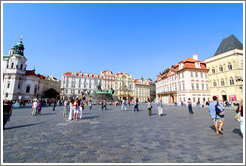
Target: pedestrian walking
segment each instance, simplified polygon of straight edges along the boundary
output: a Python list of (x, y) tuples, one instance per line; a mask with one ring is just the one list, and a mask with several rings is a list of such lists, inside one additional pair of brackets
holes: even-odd
[(37, 106), (37, 115), (41, 115), (41, 111), (42, 107), (41, 101), (38, 101)]
[(122, 102), (121, 110), (125, 109), (125, 111), (127, 111), (126, 104), (126, 100), (124, 98)]
[(158, 112), (159, 116), (162, 116), (163, 114), (163, 106), (161, 98), (157, 104), (158, 108)]
[(134, 105), (134, 112), (135, 110), (139, 111), (138, 106), (139, 102), (137, 97)]
[(92, 107), (92, 100), (90, 100), (89, 103), (89, 108), (91, 111)]
[(55, 98), (53, 101), (53, 111), (55, 111), (55, 109), (57, 102)]
[(213, 100), (209, 105), (209, 112), (214, 123), (215, 128), (216, 130), (216, 134), (223, 134), (222, 129), (222, 128), (224, 124), (224, 115), (219, 115), (217, 111), (218, 107), (220, 107), (224, 110), (225, 109), (221, 103), (217, 101), (217, 97), (215, 96), (213, 96)]
[(107, 109), (106, 105), (107, 107), (107, 103), (105, 99), (104, 100), (103, 104), (104, 102), (104, 107), (106, 111)]
[(238, 120), (240, 123), (240, 130), (243, 136), (244, 132), (244, 128), (245, 129), (244, 125), (243, 114), (243, 103), (242, 99), (239, 103), (239, 107), (238, 105), (236, 112), (238, 116), (239, 117), (235, 120)]
[(72, 99), (69, 104), (70, 107), (68, 120), (73, 120), (74, 109), (73, 104), (74, 101)]
[(131, 102), (129, 98), (128, 103), (128, 104), (130, 108), (130, 104)]
[(191, 99), (189, 97), (187, 102), (188, 104), (188, 109), (190, 114), (193, 114), (192, 105)]
[(81, 101), (78, 109), (78, 118), (81, 119), (82, 119), (83, 113), (83, 103)]
[(79, 111), (78, 104), (78, 99), (76, 99), (73, 104), (74, 110), (74, 116), (73, 120), (76, 121), (78, 121), (78, 115)]
[(36, 116), (37, 112), (37, 101), (38, 100), (34, 99), (32, 107), (32, 113), (31, 114), (32, 116)]
[(12, 116), (12, 106), (9, 100), (5, 100), (4, 102), (3, 109), (3, 130), (5, 130), (5, 126), (8, 121), (10, 121), (10, 116)]
[(149, 117), (150, 116), (152, 115), (151, 111), (152, 107), (150, 99), (148, 98), (147, 106), (148, 110)]
[(63, 116), (66, 117), (67, 117), (68, 113), (69, 101), (67, 100), (65, 100), (64, 103)]

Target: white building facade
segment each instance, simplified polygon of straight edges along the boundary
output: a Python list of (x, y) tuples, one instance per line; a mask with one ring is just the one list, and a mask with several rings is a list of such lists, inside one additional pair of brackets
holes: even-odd
[(61, 96), (64, 100), (65, 99), (72, 97), (77, 97), (81, 98), (84, 97), (88, 97), (89, 94), (98, 89), (98, 85), (102, 90), (102, 84), (103, 76), (99, 74), (84, 73), (78, 72), (67, 72), (63, 74), (61, 82)]
[(210, 101), (209, 85), (208, 76), (208, 70), (204, 62), (198, 60), (198, 56), (195, 54), (192, 58), (190, 57), (167, 69), (164, 72), (157, 76), (156, 85), (156, 89), (157, 99), (160, 100), (160, 99), (166, 104), (176, 103), (180, 104), (182, 100), (183, 104), (187, 103), (189, 97), (194, 104), (204, 101)]
[[(20, 100), (18, 99), (27, 100), (31, 100), (35, 98), (39, 99), (43, 96), (43, 91), (47, 88), (44, 83), (44, 76), (35, 73), (35, 69), (33, 70), (26, 70), (27, 65), (26, 64), (27, 59), (25, 58), (24, 53), (24, 46), (22, 42), (22, 37), (20, 41), (20, 42), (9, 50), (9, 54), (7, 55), (3, 55), (3, 68), (2, 66), (3, 72), (3, 100), (7, 99), (8, 100)], [(58, 81), (57, 79), (55, 86), (56, 87), (60, 87), (59, 79)], [(53, 85), (50, 86), (53, 87)]]

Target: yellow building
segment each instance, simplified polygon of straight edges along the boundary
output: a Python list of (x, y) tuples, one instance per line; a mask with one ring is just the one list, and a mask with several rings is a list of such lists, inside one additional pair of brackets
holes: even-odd
[(119, 99), (130, 99), (130, 100), (135, 97), (134, 86), (134, 81), (131, 75), (128, 74), (124, 72), (120, 72), (116, 74), (115, 75), (114, 89), (113, 87), (114, 91), (115, 89), (115, 94), (118, 98)]
[(209, 82), (209, 88), (211, 96), (217, 96), (222, 102), (227, 100), (231, 102), (235, 100), (239, 101), (243, 99), (243, 45), (234, 35), (230, 35), (222, 40), (222, 41), (214, 56), (213, 56), (204, 60), (209, 70), (208, 74)]
[(149, 98), (150, 100), (150, 82), (147, 80), (143, 78), (139, 79), (135, 79), (134, 81), (135, 85), (135, 97), (138, 98), (139, 103), (140, 102), (144, 102), (148, 100)]

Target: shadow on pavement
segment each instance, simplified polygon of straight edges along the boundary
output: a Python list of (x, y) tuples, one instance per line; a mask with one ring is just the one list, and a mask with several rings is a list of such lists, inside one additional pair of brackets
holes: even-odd
[(216, 132), (215, 126), (210, 126), (211, 129), (215, 132)]
[(9, 130), (12, 129), (25, 127), (32, 126), (44, 123), (45, 122), (41, 122), (39, 123), (29, 124), (25, 125), (17, 126), (5, 128), (5, 130)]
[(92, 116), (88, 117), (84, 117), (81, 119), (94, 119), (100, 117), (98, 116)]
[(240, 129), (236, 128), (232, 131), (232, 132), (239, 135), (242, 139), (243, 137), (243, 136)]

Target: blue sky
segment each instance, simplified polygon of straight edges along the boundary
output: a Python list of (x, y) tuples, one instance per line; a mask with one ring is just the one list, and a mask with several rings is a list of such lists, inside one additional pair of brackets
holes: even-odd
[(114, 73), (121, 72), (131, 73), (134, 78), (139, 78), (143, 75), (146, 78), (156, 79), (156, 75), (163, 71), (167, 68), (195, 54), (198, 54), (198, 58), (203, 61), (207, 58), (213, 56), (223, 38), (233, 34), (243, 43), (243, 4), (235, 3), (152, 3), (143, 4), (139, 3), (134, 4), (130, 3), (103, 3), (99, 4), (69, 3), (3, 3), (3, 55), (8, 54), (8, 50), (14, 45), (19, 42), (21, 35), (23, 36), (23, 43), (25, 47), (25, 57), (28, 59), (27, 64), (27, 69), (31, 69), (35, 66), (36, 72), (45, 75), (52, 75), (60, 79), (65, 72), (69, 72), (78, 71), (99, 74), (101, 71), (110, 70)]

